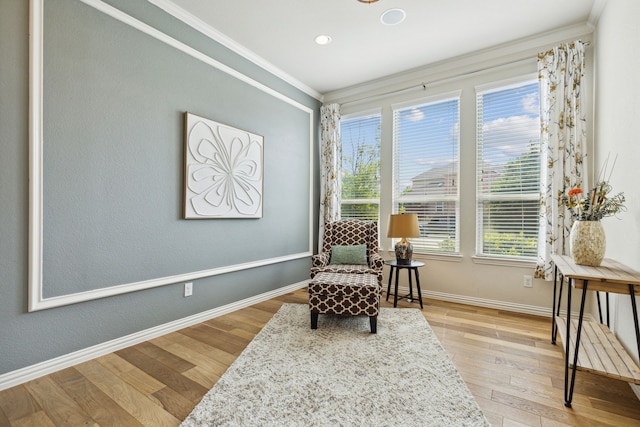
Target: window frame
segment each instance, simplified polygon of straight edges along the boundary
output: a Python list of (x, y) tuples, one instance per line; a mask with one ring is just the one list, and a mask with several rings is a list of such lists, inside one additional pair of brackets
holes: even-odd
[[(537, 259), (537, 247), (539, 243), (537, 239), (535, 254), (531, 256), (524, 256), (490, 253), (484, 253), (484, 219), (482, 206), (485, 202), (498, 201), (531, 201), (538, 205), (540, 198), (540, 186), (542, 182), (543, 169), (541, 163), (538, 176), (537, 191), (530, 193), (488, 193), (482, 190), (483, 181), (480, 176), (481, 164), (484, 159), (480, 148), (481, 138), (483, 132), (484, 120), (481, 120), (479, 102), (481, 94), (494, 92), (505, 91), (537, 83), (539, 97), (537, 101), (541, 102), (540, 93), (540, 82), (536, 73), (525, 74), (480, 85), (475, 85), (476, 118), (475, 116), (476, 130), (475, 146), (476, 152), (476, 167), (475, 176), (476, 188), (475, 215), (476, 227), (475, 250), (474, 260), (490, 259), (504, 262), (529, 264)], [(541, 140), (538, 138), (538, 151), (542, 159), (540, 151)], [(540, 220), (536, 218), (536, 225)]]
[[(397, 123), (396, 118), (399, 111), (447, 102), (455, 100), (457, 109), (457, 126), (456, 157), (451, 160), (455, 163), (456, 187), (455, 194), (403, 196), (404, 202), (430, 203), (434, 205), (434, 210), (441, 204), (454, 203), (453, 215), (454, 219), (454, 231), (447, 240), (453, 239), (454, 245), (453, 250), (447, 251), (430, 250), (424, 246), (429, 237), (423, 236), (411, 239), (414, 247), (414, 253), (434, 257), (454, 257), (460, 255), (460, 210), (461, 196), (460, 175), (461, 141), (460, 129), (461, 123), (461, 106), (463, 101), (461, 88), (451, 91), (444, 91), (431, 96), (418, 98), (392, 104), (391, 109), (392, 139), (392, 161), (391, 213), (399, 213), (398, 195), (399, 187), (398, 159)], [(397, 240), (393, 239), (392, 244)]]
[[(344, 138), (342, 132), (342, 125), (344, 121), (349, 121), (377, 116), (379, 121), (378, 125), (380, 130), (377, 136), (380, 140), (378, 150), (378, 182), (379, 194), (378, 198), (358, 198), (346, 199), (342, 197), (341, 198), (340, 208), (341, 218), (360, 219), (357, 217), (350, 216), (342, 217), (343, 205), (361, 205), (374, 204), (378, 206), (376, 220), (379, 221), (380, 219), (381, 206), (380, 202), (382, 189), (381, 188), (382, 184), (380, 175), (381, 163), (382, 132), (381, 130), (383, 117), (381, 108), (374, 108), (342, 115), (340, 119), (340, 132), (341, 154), (341, 174), (343, 174), (344, 149)], [(342, 185), (344, 186), (344, 177), (343, 175)], [(342, 196), (342, 187), (340, 190)]]

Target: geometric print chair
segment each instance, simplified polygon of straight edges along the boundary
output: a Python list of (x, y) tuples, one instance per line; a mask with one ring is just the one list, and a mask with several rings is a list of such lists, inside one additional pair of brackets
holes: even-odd
[(384, 261), (378, 252), (378, 231), (377, 222), (357, 220), (341, 220), (326, 224), (323, 245), (323, 252), (312, 257), (311, 280), (308, 287), (311, 318), (311, 329), (317, 329), (318, 314), (338, 314), (365, 315), (369, 317), (371, 333), (377, 333), (377, 316), (379, 312), (380, 298), (382, 287), (382, 272)]
[[(379, 285), (382, 286), (384, 260), (378, 252), (378, 221), (368, 221), (348, 219), (336, 221), (326, 224), (323, 239), (323, 247), (322, 252), (312, 257), (312, 266), (310, 272), (310, 278), (321, 272), (356, 274), (372, 274), (376, 275)], [(331, 261), (332, 248), (336, 246), (342, 246), (366, 245), (366, 261), (358, 264), (341, 263), (337, 260)]]

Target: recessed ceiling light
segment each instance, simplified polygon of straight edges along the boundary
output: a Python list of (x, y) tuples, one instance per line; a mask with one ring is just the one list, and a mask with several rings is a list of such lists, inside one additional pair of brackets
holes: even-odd
[(331, 43), (332, 39), (329, 35), (319, 35), (315, 38), (315, 42), (319, 45), (326, 45), (330, 43)]
[(406, 14), (404, 10), (395, 8), (396, 9), (390, 9), (386, 11), (381, 15), (380, 19), (383, 24), (388, 25), (396, 25), (402, 23), (406, 17)]

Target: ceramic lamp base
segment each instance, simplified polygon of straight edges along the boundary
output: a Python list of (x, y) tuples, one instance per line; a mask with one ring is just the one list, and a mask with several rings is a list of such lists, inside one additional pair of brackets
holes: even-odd
[(412, 245), (405, 239), (400, 240), (395, 246), (396, 262), (399, 265), (410, 265), (412, 261), (413, 249)]

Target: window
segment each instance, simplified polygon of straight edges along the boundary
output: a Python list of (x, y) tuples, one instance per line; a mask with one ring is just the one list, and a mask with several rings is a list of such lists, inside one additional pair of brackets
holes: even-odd
[(380, 186), (380, 147), (381, 131), (380, 126), (381, 118), (380, 113), (354, 116), (345, 116), (341, 121), (340, 127), (342, 146), (342, 187), (341, 218), (348, 218), (372, 220), (378, 220), (379, 214)]
[(458, 234), (458, 210), (459, 200), (458, 181), (459, 131), (459, 95), (442, 97), (432, 102), (394, 107), (394, 183), (393, 208), (395, 212), (417, 213), (419, 222), (421, 237), (411, 239), (415, 252), (432, 252), (451, 253), (459, 251)]
[(478, 255), (515, 257), (529, 259), (535, 258), (537, 253), (537, 240), (539, 225), (540, 163), (540, 142), (539, 89), (537, 80), (521, 81), (512, 85), (477, 90), (477, 169), (476, 173), (477, 191), (477, 251)]

